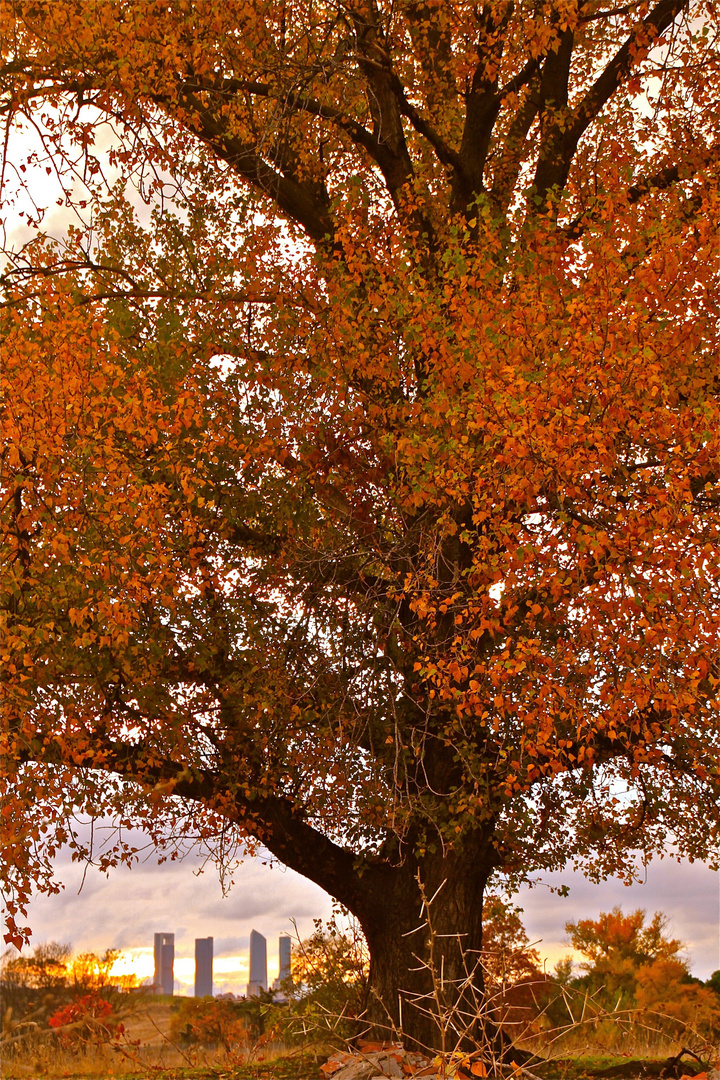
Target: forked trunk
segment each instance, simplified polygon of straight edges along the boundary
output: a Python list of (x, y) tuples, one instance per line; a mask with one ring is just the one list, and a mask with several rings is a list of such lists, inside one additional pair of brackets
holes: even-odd
[(477, 848), (472, 852), (427, 856), (396, 867), (379, 868), (356, 913), (367, 939), (371, 958), (368, 1016), (378, 1036), (388, 1039), (401, 1033), (407, 1045), (418, 1045), (441, 1053), (460, 1048), (479, 1048), (490, 1036), (490, 1026), (483, 1016), (484, 979), (480, 952), (482, 945), (482, 897), (492, 865), (486, 854)]

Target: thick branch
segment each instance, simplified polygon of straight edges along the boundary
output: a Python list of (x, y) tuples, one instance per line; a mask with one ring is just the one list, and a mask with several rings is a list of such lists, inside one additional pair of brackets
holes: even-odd
[(410, 102), (403, 86), (396, 74), (391, 72), (391, 85), (397, 99), (401, 114), (407, 118), (415, 130), (427, 140), (434, 150), (439, 161), (442, 165), (457, 170), (461, 169), (461, 160), (459, 155), (434, 129), (431, 125)]
[[(210, 107), (205, 106), (188, 87), (180, 87), (179, 94), (183, 107), (189, 116), (185, 123), (214, 153), (254, 187), (272, 199), (287, 216), (298, 224), (315, 243), (325, 245), (332, 242), (334, 234), (334, 222), (329, 210), (329, 198), (326, 193), (319, 197), (316, 185), (301, 183), (286, 176), (280, 171), (271, 167), (258, 153), (253, 144), (244, 142), (228, 133), (227, 125), (216, 116)], [(160, 97), (156, 103), (170, 111), (170, 102)]]
[[(673, 24), (680, 12), (687, 8), (689, 0), (661, 0), (636, 30), (628, 37), (574, 110), (570, 118), (560, 115), (556, 122), (550, 124), (542, 142), (535, 180), (536, 193), (542, 198), (554, 187), (561, 189), (565, 186), (572, 161), (581, 138), (628, 75), (634, 63), (633, 50), (639, 43), (654, 36), (659, 37)], [(552, 73), (552, 81), (547, 90), (543, 84), (543, 100), (563, 105), (566, 101), (567, 77), (562, 70), (570, 61), (570, 56), (561, 56), (564, 46), (562, 42), (555, 61), (548, 57), (545, 65)], [(565, 100), (557, 96), (564, 88)]]
[[(225, 94), (243, 91), (259, 97), (276, 100), (294, 112), (302, 112), (328, 121), (339, 130), (345, 133), (355, 145), (363, 148), (378, 166), (387, 180), (392, 176), (397, 166), (395, 158), (385, 143), (361, 124), (338, 109), (311, 96), (292, 92), (279, 93), (266, 84), (254, 81), (228, 79), (222, 83), (221, 92)], [(203, 90), (210, 88), (198, 87)]]
[(527, 151), (526, 140), (528, 133), (538, 114), (540, 106), (540, 80), (536, 69), (534, 78), (522, 103), (519, 107), (509, 127), (498, 163), (494, 168), (491, 194), (500, 212), (504, 215), (509, 206), (521, 167)]
[[(353, 15), (357, 52), (356, 61), (366, 80), (368, 104), (374, 123), (376, 138), (387, 147), (389, 155), (385, 164), (381, 167), (388, 191), (397, 210), (402, 212), (401, 192), (414, 178), (414, 167), (408, 149), (403, 128), (400, 104), (397, 93), (397, 78), (380, 26), (380, 17), (375, 0), (369, 0), (364, 11)], [(432, 238), (434, 230), (426, 215), (416, 209), (411, 211), (410, 218), (424, 235)]]
[(629, 73), (633, 64), (632, 50), (640, 37), (654, 34), (659, 37), (673, 24), (679, 13), (688, 7), (690, 0), (661, 0), (641, 23), (642, 33), (637, 31), (630, 35), (600, 75), (574, 112), (574, 122), (569, 132), (569, 140), (574, 148), (589, 125), (595, 119)]
[(484, 189), (484, 172), (493, 131), (502, 103), (503, 98), (498, 88), (498, 70), (505, 43), (505, 31), (512, 14), (513, 6), (510, 2), (501, 5), (489, 6), (483, 10), (481, 37), (478, 43), (478, 60), (466, 99), (466, 112), (459, 154), (460, 164), (453, 177), (452, 207), (455, 211), (462, 213)]
[(541, 136), (539, 156), (535, 174), (534, 185), (537, 194), (542, 199), (550, 189), (556, 186), (560, 189), (564, 187), (575, 146), (569, 153), (566, 149), (566, 114), (571, 62), (574, 43), (574, 33), (567, 28), (560, 36), (557, 49), (549, 53), (543, 66), (540, 89), (541, 107)]
[[(166, 758), (160, 758), (155, 750), (142, 744), (126, 744), (95, 735), (91, 754), (82, 763), (83, 767), (114, 773), (126, 781), (138, 783), (162, 797), (173, 796), (201, 803), (211, 808), (218, 807), (221, 814), (240, 826), (287, 866), (316, 883), (352, 910), (357, 906), (359, 896), (365, 892), (356, 868), (357, 856), (342, 848), (305, 821), (300, 811), (287, 799), (272, 793), (244, 795), (241, 784), (207, 769), (186, 766)], [(57, 740), (44, 740), (41, 752), (16, 756), (19, 762), (39, 761), (47, 765), (78, 765), (77, 754)]]

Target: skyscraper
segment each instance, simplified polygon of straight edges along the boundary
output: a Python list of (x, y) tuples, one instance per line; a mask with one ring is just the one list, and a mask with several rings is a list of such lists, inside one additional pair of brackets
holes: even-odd
[(172, 995), (174, 988), (174, 933), (155, 933), (154, 938), (154, 975), (153, 984), (155, 993)]
[(287, 1000), (286, 993), (286, 988), (282, 987), (284, 982), (291, 977), (291, 966), (292, 944), (291, 938), (287, 935), (282, 935), (279, 939), (279, 969), (278, 976), (274, 981), (272, 985), (272, 989), (275, 994), (275, 1001), (283, 1001)]
[(195, 976), (194, 997), (212, 996), (213, 992), (213, 937), (195, 939)]
[(261, 991), (267, 991), (268, 987), (267, 974), (267, 945), (265, 937), (255, 930), (252, 930), (250, 936), (250, 957), (249, 980), (247, 988), (247, 997), (258, 996)]
[(281, 982), (291, 976), (291, 961), (292, 943), (291, 938), (287, 935), (282, 935), (279, 939), (279, 968), (278, 981)]

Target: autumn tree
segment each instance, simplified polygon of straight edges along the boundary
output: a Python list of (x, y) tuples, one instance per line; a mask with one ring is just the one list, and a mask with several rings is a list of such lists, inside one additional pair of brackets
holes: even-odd
[(483, 947), (481, 956), (486, 986), (503, 987), (522, 980), (534, 980), (542, 975), (539, 953), (531, 944), (521, 918), (523, 909), (511, 903), (494, 893), (489, 893), (484, 896), (483, 909)]
[(586, 957), (579, 965), (584, 974), (584, 984), (593, 990), (604, 988), (610, 996), (634, 995), (639, 970), (660, 961), (671, 961), (681, 963), (684, 974), (689, 974), (687, 963), (682, 956), (683, 942), (666, 936), (667, 918), (660, 912), (656, 912), (648, 925), (645, 925), (645, 911), (638, 909), (626, 915), (617, 905), (611, 912), (601, 912), (596, 919), (588, 918), (565, 924), (573, 948)]
[[(368, 956), (366, 943), (358, 925), (353, 920), (348, 927), (342, 924), (348, 920), (341, 920), (338, 912), (334, 912), (332, 918), (324, 923), (319, 919), (314, 920), (314, 932), (307, 938), (300, 941), (293, 947), (291, 981), (299, 996), (312, 995), (323, 1004), (340, 1001), (344, 1005), (351, 1000), (357, 1007), (365, 997), (364, 988), (367, 982), (368, 966)], [(354, 1013), (358, 1014), (361, 1010), (356, 1007)]]
[(54, 989), (66, 986), (68, 981), (68, 969), (71, 953), (71, 946), (52, 941), (36, 944), (30, 955), (17, 955), (16, 950), (9, 950), (3, 955), (0, 970), (0, 981), (7, 986), (37, 989)]
[(254, 1029), (253, 1018), (249, 1013), (250, 1002), (235, 1001), (226, 996), (219, 998), (209, 996), (204, 998), (184, 997), (179, 999), (177, 1009), (173, 1010), (170, 1021), (169, 1036), (176, 1043), (187, 1045), (222, 1046), (226, 1053), (237, 1052), (237, 1047), (246, 1047), (257, 1041), (258, 1033)]
[(625, 915), (619, 906), (609, 912), (601, 912), (596, 920), (589, 918), (565, 924), (572, 946), (587, 958), (578, 965), (583, 973), (573, 984), (578, 989), (591, 992), (594, 1001), (611, 1010), (637, 1007), (640, 1014), (654, 1013), (654, 1028), (678, 1036), (689, 1026), (705, 1037), (711, 1037), (720, 1024), (720, 1007), (711, 989), (692, 977), (682, 941), (667, 936), (667, 918), (657, 911), (646, 926), (644, 911), (639, 909)]
[[(493, 875), (515, 882), (571, 861), (592, 875), (625, 874), (668, 844), (694, 858), (718, 859), (720, 405), (718, 307), (718, 7), (712, 0), (492, 2), (412, 0), (163, 0), (5, 0), (1, 6), (7, 256), (4, 269), (3, 673), (6, 869), (12, 941), (31, 885), (53, 889), (52, 854), (64, 842), (105, 867), (134, 854), (123, 838), (126, 824), (142, 825), (159, 844), (197, 840), (225, 861), (238, 840), (261, 848), (326, 889), (358, 918), (370, 947), (370, 1017), (399, 1022), (398, 996), (427, 992), (421, 893), (432, 899), (447, 996), (455, 995), (466, 957), (482, 949), (483, 892)], [(73, 824), (73, 813), (116, 814), (118, 844), (92, 852)], [(431, 1044), (434, 1025), (405, 1002), (405, 1034)]]
[(365, 940), (358, 923), (340, 910), (334, 910), (329, 920), (315, 919), (313, 933), (293, 944), (290, 977), (282, 982), (280, 1004), (269, 1012), (268, 1019), (272, 1025), (271, 1031), (284, 1042), (307, 1044), (308, 1038), (347, 1043), (368, 1027), (362, 1019), (367, 1003), (369, 956)]
[(69, 977), (76, 990), (85, 991), (102, 989), (110, 985), (112, 967), (122, 954), (120, 950), (110, 948), (105, 950), (104, 954), (100, 956), (93, 952), (87, 952), (79, 954), (73, 958), (69, 968)]

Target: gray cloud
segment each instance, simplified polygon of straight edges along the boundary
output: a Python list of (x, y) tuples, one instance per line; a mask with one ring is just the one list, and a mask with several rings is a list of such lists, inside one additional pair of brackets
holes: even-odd
[(234, 957), (241, 953), (246, 954), (249, 948), (249, 936), (242, 936), (238, 937), (215, 937), (213, 948), (215, 958), (224, 957)]

